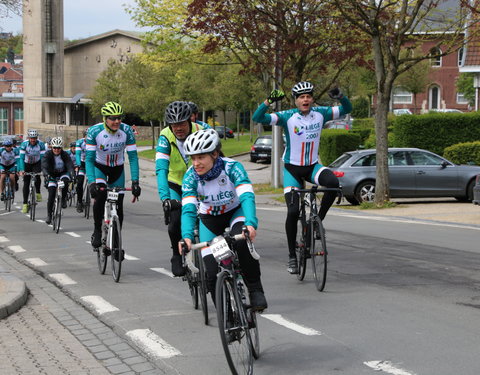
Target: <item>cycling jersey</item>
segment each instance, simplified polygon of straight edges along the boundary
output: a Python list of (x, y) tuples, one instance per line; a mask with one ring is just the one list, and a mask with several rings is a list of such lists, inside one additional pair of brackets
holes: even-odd
[(7, 166), (7, 167), (16, 166), (14, 165), (18, 162), (19, 156), (19, 151), (17, 148), (13, 148), (9, 151), (5, 150), (7, 149), (3, 147), (1, 148), (0, 149), (0, 165)]
[(182, 237), (193, 239), (193, 234), (197, 216), (197, 205), (198, 207), (198, 214), (202, 214), (215, 216), (224, 214), (241, 206), (245, 215), (245, 225), (249, 225), (257, 228), (258, 221), (256, 216), (255, 199), (251, 182), (242, 164), (230, 158), (221, 158), (223, 163), (221, 172), (217, 177), (210, 180), (205, 180), (198, 176), (192, 166), (187, 171), (183, 180), (182, 189), (182, 216), (181, 221)]
[[(183, 148), (183, 141), (177, 140), (170, 128), (164, 128), (160, 134), (156, 149), (156, 169), (158, 192), (161, 200), (172, 199), (168, 183), (169, 181), (180, 186), (184, 175), (188, 167), (189, 159), (184, 155)], [(204, 129), (199, 125), (193, 122), (191, 128), (191, 133)]]
[(311, 108), (310, 112), (305, 116), (296, 108), (270, 114), (267, 114), (268, 106), (263, 103), (258, 107), (253, 116), (253, 121), (261, 123), (280, 126), (283, 128), (286, 138), (286, 147), (282, 158), (285, 163), (301, 166), (306, 166), (314, 164), (318, 162), (318, 154), (321, 132), (326, 121), (338, 118), (350, 112), (352, 108), (350, 101), (345, 97), (339, 100), (343, 105), (332, 107), (326, 107), (320, 106)]
[(81, 138), (76, 141), (75, 153), (76, 159), (76, 165), (81, 165), (81, 162), (85, 162), (86, 152), (86, 145), (85, 138)]
[(37, 141), (34, 145), (30, 144), (29, 140), (21, 142), (19, 154), (20, 154), (19, 163), (19, 171), (25, 171), (25, 164), (34, 164), (39, 163), (46, 151), (45, 144), (41, 141), (37, 140)]
[(68, 150), (66, 151), (67, 153), (70, 157), (72, 161), (74, 167), (78, 166), (77, 165), (76, 160), (76, 156), (75, 152), (70, 151), (72, 150)]
[(196, 120), (195, 123), (203, 127), (203, 129), (211, 129), (211, 126), (207, 123), (200, 120)]
[(124, 166), (124, 152), (126, 149), (130, 163), (131, 177), (132, 181), (139, 181), (139, 171), (137, 151), (135, 139), (131, 128), (128, 124), (121, 123), (119, 129), (115, 132), (111, 132), (106, 129), (104, 123), (99, 123), (89, 128), (86, 139), (86, 170), (89, 183), (95, 182), (96, 165), (108, 167)]

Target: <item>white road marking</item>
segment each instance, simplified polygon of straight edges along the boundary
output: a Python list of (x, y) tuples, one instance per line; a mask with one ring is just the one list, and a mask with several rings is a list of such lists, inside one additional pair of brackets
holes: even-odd
[(80, 235), (74, 232), (65, 232), (66, 234), (71, 236), (74, 237), (81, 237)]
[(36, 219), (35, 221), (40, 223), (44, 223), (45, 221), (41, 219)]
[(72, 279), (65, 274), (59, 273), (55, 273), (57, 274), (50, 274), (48, 275), (59, 283), (59, 284), (64, 285), (70, 285), (77, 284), (77, 282)]
[(368, 361), (363, 363), (366, 365), (376, 371), (381, 371), (394, 375), (415, 375), (414, 373), (406, 371), (402, 369), (394, 367), (391, 362), (387, 361)]
[(135, 344), (141, 348), (148, 354), (154, 357), (159, 358), (170, 358), (174, 356), (181, 355), (181, 352), (177, 350), (177, 349), (170, 345), (157, 335), (148, 329), (135, 329), (137, 330), (128, 331), (126, 334)]
[(8, 212), (7, 212), (0, 214), (0, 216), (8, 215), (14, 213), (14, 211), (10, 211)]
[(139, 260), (139, 258), (126, 254), (124, 256), (125, 259), (130, 260)]
[(321, 335), (322, 333), (311, 328), (306, 327), (296, 323), (284, 318), (279, 314), (260, 314), (259, 316), (270, 320), (278, 324), (295, 331), (302, 334), (310, 336), (317, 335)]
[(168, 276), (172, 278), (174, 278), (174, 276), (171, 272), (164, 268), (149, 268), (152, 270), (156, 272), (161, 273)]
[(85, 241), (87, 244), (91, 244), (91, 242), (92, 241), (89, 240)]
[(49, 265), (41, 259), (39, 258), (27, 258), (25, 260), (34, 266), (38, 266), (39, 267)]
[(92, 295), (88, 296), (81, 297), (81, 299), (93, 308), (99, 315), (110, 312), (119, 311), (119, 309), (113, 305), (108, 302), (100, 296)]
[(17, 245), (13, 246), (9, 246), (8, 248), (11, 250), (16, 253), (25, 252), (27, 251), (22, 247)]
[(7, 242), (11, 241), (7, 238), (8, 237), (3, 236), (0, 236), (0, 243)]

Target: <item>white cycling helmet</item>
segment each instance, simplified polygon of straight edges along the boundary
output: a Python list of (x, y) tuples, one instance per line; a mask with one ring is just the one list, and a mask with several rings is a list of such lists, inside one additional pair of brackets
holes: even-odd
[(50, 144), (52, 148), (57, 147), (63, 147), (63, 141), (62, 137), (53, 137)]
[(188, 136), (184, 144), (184, 151), (187, 156), (199, 154), (210, 153), (216, 150), (219, 144), (219, 138), (218, 134), (215, 130), (211, 129), (204, 130), (200, 130)]
[(304, 81), (296, 83), (292, 89), (292, 96), (295, 98), (303, 94), (309, 94), (313, 95), (314, 87), (310, 82), (309, 82)]
[(28, 129), (28, 138), (37, 138), (38, 136), (38, 131), (34, 129), (30, 129), (29, 131)]

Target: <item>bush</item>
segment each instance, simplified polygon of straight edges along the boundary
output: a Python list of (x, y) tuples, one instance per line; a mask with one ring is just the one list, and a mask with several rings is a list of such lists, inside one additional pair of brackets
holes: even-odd
[(375, 127), (375, 122), (374, 118), (360, 118), (358, 119), (354, 118), (352, 126), (353, 129), (374, 129)]
[(320, 151), (319, 151), (321, 163), (324, 165), (328, 165), (345, 152), (356, 150), (360, 144), (360, 137), (359, 135), (349, 131), (341, 129), (326, 129), (322, 131)]
[(429, 150), (442, 155), (446, 147), (460, 143), (478, 141), (480, 141), (480, 114), (475, 112), (466, 114), (452, 113), (431, 113), (420, 115), (398, 116), (393, 120), (396, 147), (416, 147)]
[(445, 148), (443, 155), (445, 158), (457, 164), (473, 164), (480, 165), (480, 141), (475, 142), (468, 142), (456, 144)]
[(352, 110), (351, 114), (353, 118), (364, 118), (368, 116), (369, 114), (369, 108), (370, 104), (369, 99), (364, 97), (360, 97), (360, 98), (352, 100)]
[[(365, 149), (376, 148), (376, 135), (375, 131), (371, 131), (369, 137), (365, 140), (363, 144)], [(387, 133), (387, 143), (388, 147), (396, 147), (395, 138), (393, 131), (393, 128), (389, 127), (388, 126)]]

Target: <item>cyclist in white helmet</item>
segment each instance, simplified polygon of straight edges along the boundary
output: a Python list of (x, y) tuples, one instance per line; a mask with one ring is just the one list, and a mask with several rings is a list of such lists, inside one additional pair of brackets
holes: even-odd
[[(184, 146), (185, 154), (191, 157), (192, 165), (187, 171), (183, 179), (182, 190), (182, 217), (181, 221), (182, 237), (190, 249), (194, 235), (194, 230), (197, 219), (197, 206), (198, 212), (200, 242), (208, 241), (223, 233), (226, 227), (230, 227), (232, 235), (242, 233), (242, 228), (245, 224), (249, 231), (251, 239), (255, 239), (258, 220), (256, 216), (255, 198), (252, 185), (242, 164), (232, 159), (221, 156), (221, 145), (217, 132), (211, 128), (191, 134), (187, 139)], [(260, 263), (252, 257), (245, 242), (237, 242), (237, 252), (245, 282), (249, 291), (250, 303), (255, 310), (264, 310), (267, 305), (260, 277)], [(208, 248), (202, 252), (207, 274), (207, 285), (214, 301), (214, 291), (218, 266), (212, 254), (208, 252)]]
[[(286, 147), (283, 155), (284, 167), (284, 191), (287, 208), (287, 216), (285, 226), (287, 237), (289, 256), (288, 266), (287, 270), (292, 274), (298, 274), (298, 265), (295, 251), (297, 226), (297, 222), (299, 214), (299, 199), (298, 194), (293, 194), (290, 190), (303, 188), (305, 181), (331, 188), (336, 188), (340, 185), (338, 180), (331, 170), (319, 163), (318, 156), (321, 134), (325, 122), (337, 118), (351, 112), (352, 106), (347, 97), (343, 95), (338, 88), (331, 89), (328, 93), (331, 98), (340, 102), (341, 106), (314, 106), (314, 86), (309, 82), (303, 81), (297, 83), (292, 89), (292, 95), (295, 101), (296, 108), (270, 114), (266, 113), (270, 105), (277, 101), (282, 100), (285, 96), (281, 90), (273, 90), (268, 98), (258, 108), (253, 115), (253, 121), (265, 124), (281, 126), (286, 136)], [(326, 192), (323, 197), (319, 214), (322, 221), (335, 199), (337, 192)]]

